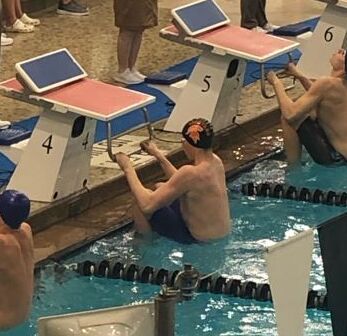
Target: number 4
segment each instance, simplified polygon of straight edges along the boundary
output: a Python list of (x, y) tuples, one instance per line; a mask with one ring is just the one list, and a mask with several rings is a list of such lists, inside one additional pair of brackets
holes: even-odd
[(52, 142), (52, 135), (51, 135), (42, 143), (42, 147), (46, 148), (47, 152), (48, 155), (50, 151), (50, 150), (54, 148), (51, 146)]

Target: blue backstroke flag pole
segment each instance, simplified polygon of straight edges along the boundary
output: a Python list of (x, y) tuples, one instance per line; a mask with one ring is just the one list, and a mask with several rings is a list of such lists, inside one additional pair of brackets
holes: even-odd
[(320, 245), (324, 268), (328, 298), (328, 306), (331, 313), (333, 332), (334, 336), (347, 336), (347, 318), (346, 314), (347, 308), (347, 288), (346, 284), (347, 274), (347, 213), (345, 213), (324, 223), (318, 227)]

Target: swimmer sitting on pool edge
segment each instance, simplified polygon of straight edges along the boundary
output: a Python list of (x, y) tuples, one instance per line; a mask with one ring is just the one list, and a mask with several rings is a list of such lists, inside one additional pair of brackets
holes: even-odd
[(289, 72), (300, 81), (304, 87), (306, 91), (300, 98), (294, 101), (288, 96), (281, 81), (277, 77), (275, 73), (271, 71), (268, 75), (268, 81), (274, 88), (281, 111), (282, 116), (281, 120), (284, 136), (284, 144), (289, 164), (295, 164), (300, 163), (302, 144), (315, 162), (322, 165), (329, 166), (346, 165), (347, 161), (347, 59), (345, 50), (339, 49), (330, 57), (331, 72), (330, 76), (322, 77), (313, 82), (304, 75), (292, 64), (289, 65)]
[(158, 149), (155, 144), (151, 142), (143, 143), (143, 148), (151, 155), (157, 159), (165, 173), (168, 180), (157, 185), (154, 191), (143, 186), (136, 173), (127, 155), (119, 152), (116, 156), (118, 164), (123, 171), (136, 201), (133, 211), (133, 216), (136, 230), (141, 233), (156, 232), (161, 235), (178, 242), (188, 244), (208, 241), (226, 236), (231, 231), (231, 223), (224, 168), (221, 159), (212, 152), (213, 127), (207, 120), (200, 118), (187, 122), (182, 131), (182, 147), (187, 156), (193, 163), (176, 169)]

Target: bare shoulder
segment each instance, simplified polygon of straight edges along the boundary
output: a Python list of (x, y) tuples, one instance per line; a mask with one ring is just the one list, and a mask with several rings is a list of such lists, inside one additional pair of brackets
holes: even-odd
[(312, 85), (312, 90), (325, 90), (335, 85), (340, 82), (340, 79), (330, 76), (323, 76), (315, 81)]
[(177, 172), (181, 175), (190, 175), (194, 173), (196, 167), (192, 165), (187, 165), (189, 164), (185, 165), (179, 168)]
[(216, 162), (221, 163), (219, 164), (223, 164), (223, 162), (221, 158), (216, 154), (214, 152), (213, 156)]
[(177, 170), (177, 172), (174, 176), (176, 181), (179, 180), (185, 183), (186, 183), (190, 182), (194, 180), (197, 174), (197, 167), (193, 165), (184, 165)]

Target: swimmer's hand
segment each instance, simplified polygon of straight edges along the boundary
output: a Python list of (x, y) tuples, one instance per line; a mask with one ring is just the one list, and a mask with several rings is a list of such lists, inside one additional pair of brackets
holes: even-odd
[(269, 83), (269, 84), (274, 85), (275, 83), (278, 79), (274, 71), (270, 71), (267, 75), (267, 79)]
[(296, 78), (302, 76), (302, 74), (298, 69), (294, 63), (290, 62), (290, 64), (289, 62), (286, 68), (286, 73), (289, 75), (296, 77)]
[(159, 150), (156, 145), (152, 141), (146, 140), (140, 143), (140, 145), (141, 149), (150, 155), (154, 156), (154, 157), (158, 155)]
[(116, 156), (116, 160), (120, 168), (124, 171), (132, 166), (130, 159), (125, 153), (120, 152), (115, 155)]

